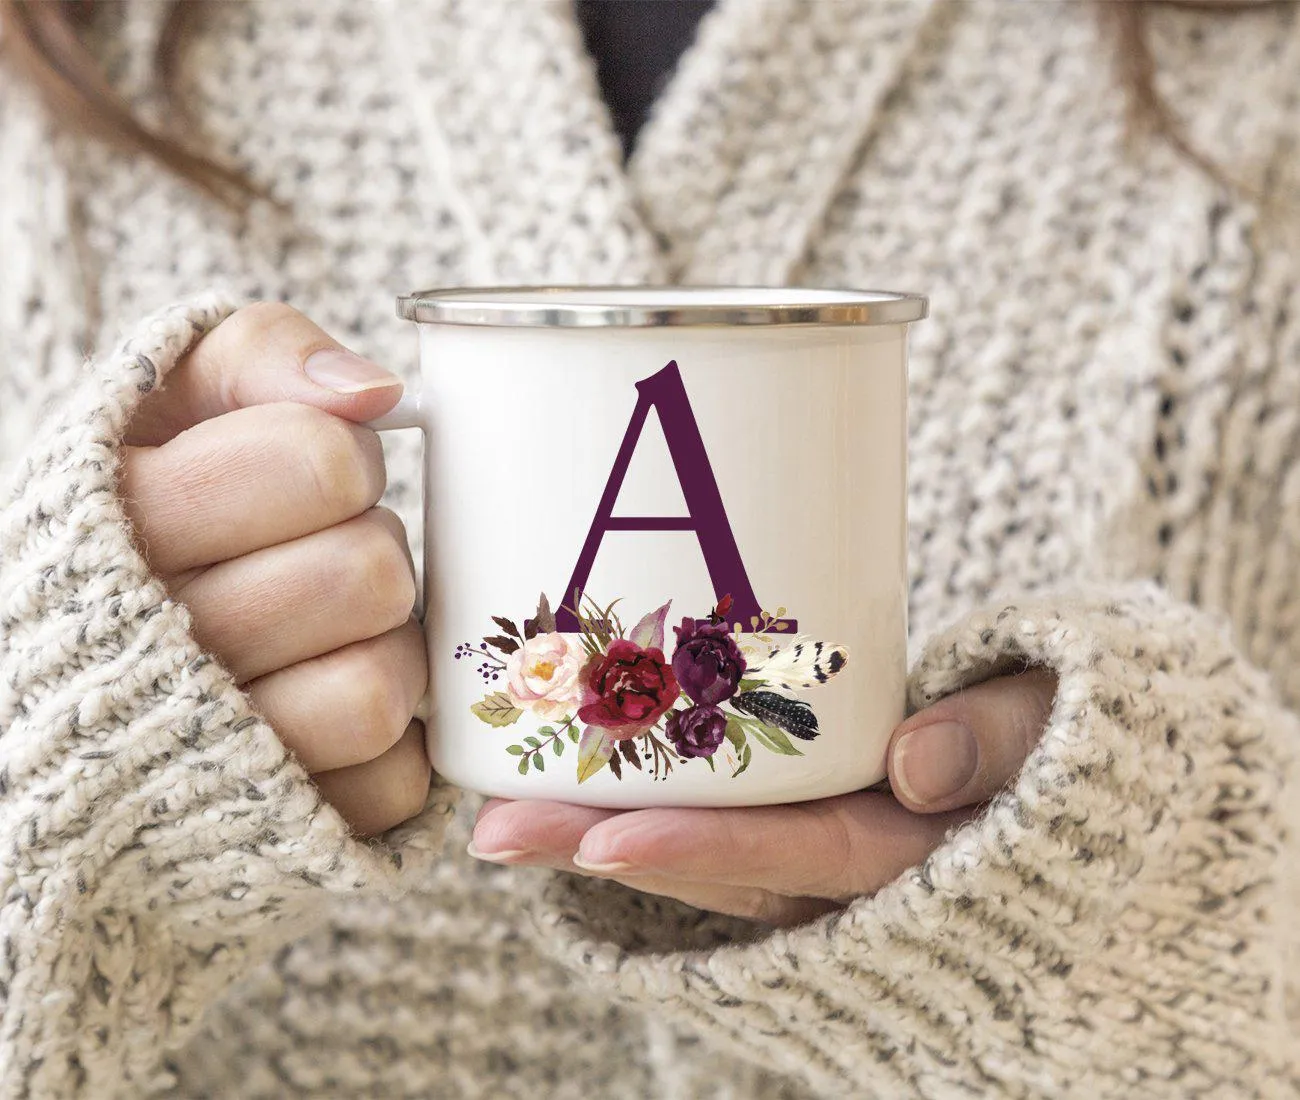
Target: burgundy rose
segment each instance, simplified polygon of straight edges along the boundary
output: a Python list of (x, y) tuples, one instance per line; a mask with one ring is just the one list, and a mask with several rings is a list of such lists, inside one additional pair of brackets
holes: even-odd
[(713, 755), (725, 740), (726, 718), (722, 711), (713, 706), (696, 706), (683, 710), (675, 711), (670, 715), (666, 725), (666, 735), (682, 758), (705, 758)]
[(627, 639), (616, 639), (609, 644), (606, 654), (591, 658), (581, 673), (584, 695), (577, 717), (585, 724), (605, 729), (616, 739), (624, 739), (639, 735), (656, 722), (675, 702), (680, 693), (672, 668), (667, 663), (661, 649), (644, 648)]
[(725, 701), (735, 694), (746, 666), (744, 658), (724, 623), (700, 622), (685, 617), (681, 626), (674, 628), (678, 643), (672, 661), (673, 671), (682, 690), (694, 703), (713, 706)]

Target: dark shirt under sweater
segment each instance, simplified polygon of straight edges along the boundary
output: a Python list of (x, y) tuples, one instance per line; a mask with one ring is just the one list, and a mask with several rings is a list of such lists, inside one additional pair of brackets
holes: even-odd
[(576, 11), (589, 52), (595, 61), (600, 87), (627, 156), (631, 152), (638, 133), (679, 60), (695, 36), (699, 21), (713, 5), (713, 0), (577, 0)]

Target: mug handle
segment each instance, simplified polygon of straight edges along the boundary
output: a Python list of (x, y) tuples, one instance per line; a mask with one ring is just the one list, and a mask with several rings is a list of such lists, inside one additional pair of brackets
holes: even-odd
[[(426, 428), (420, 390), (412, 393), (407, 389), (392, 410), (376, 419), (363, 423), (364, 426), (376, 431), (415, 429), (425, 432)], [(422, 564), (417, 579), (419, 590), (416, 617), (423, 623), (423, 593), (427, 582)], [(430, 697), (427, 692), (416, 707), (413, 717), (427, 723), (430, 713)]]
[(423, 432), (425, 426), (422, 414), (423, 406), (420, 392), (412, 393), (405, 389), (397, 404), (387, 413), (362, 425), (377, 431), (419, 428)]

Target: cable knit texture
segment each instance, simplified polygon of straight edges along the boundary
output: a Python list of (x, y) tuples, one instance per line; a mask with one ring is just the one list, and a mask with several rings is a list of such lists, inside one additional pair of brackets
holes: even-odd
[[(1300, 1091), (1295, 757), (1300, 680), (1300, 265), (1293, 197), (1300, 189), (1300, 20), (1291, 4), (1232, 12), (1159, 8), (1150, 19), (1161, 88), (1199, 145), (1249, 188), (1228, 192), (1155, 138), (1125, 148), (1119, 95), (1088, 4), (721, 0), (679, 65), (625, 165), (568, 4), (506, 0), (278, 0), (209, 6), (181, 70), (200, 142), (293, 207), (229, 216), (150, 163), (75, 138), (0, 66), (0, 457), (9, 485), (0, 514), (0, 1098), (687, 1097), (1281, 1097)], [(477, 864), (462, 854), (477, 800), (437, 786), (423, 815), (373, 844), (356, 841), (217, 662), (202, 652), (133, 544), (114, 486), (124, 425), (194, 343), (243, 299), (286, 299), (360, 352), (411, 374), (415, 341), (392, 313), (393, 295), (422, 285), (562, 282), (799, 282), (917, 289), (932, 295), (932, 318), (912, 330), (910, 561), (914, 709), (999, 673), (1045, 664), (1060, 680), (1049, 726), (1021, 774), (988, 809), (895, 883), (817, 923), (777, 933), (591, 880)], [(114, 85), (147, 120), (160, 121), (161, 98), (150, 68), (164, 4), (97, 3), (88, 39)], [(387, 436), (391, 505), (419, 532), (415, 441)]]

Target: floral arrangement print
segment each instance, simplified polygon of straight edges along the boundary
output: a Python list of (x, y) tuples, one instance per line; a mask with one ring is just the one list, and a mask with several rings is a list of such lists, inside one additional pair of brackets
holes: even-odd
[(524, 619), (522, 629), (509, 617), (492, 617), (500, 633), (456, 646), (454, 658), (477, 664), (477, 672), (491, 690), (470, 712), (491, 728), (512, 726), (528, 715), (544, 724), (505, 750), (518, 758), (518, 772), (545, 771), (548, 757), (559, 758), (576, 745), (577, 781), (584, 782), (606, 767), (620, 781), (629, 767), (664, 781), (676, 766), (700, 759), (713, 771), (723, 759), (734, 779), (751, 766), (754, 744), (777, 755), (802, 756), (798, 743), (815, 740), (820, 731), (812, 706), (790, 693), (824, 685), (847, 665), (848, 649), (801, 636), (780, 637), (785, 609), (754, 619), (748, 632), (728, 621), (733, 599), (726, 595), (704, 620), (686, 617), (672, 629), (674, 643), (671, 658), (666, 655), (666, 631), (670, 602), (643, 616), (630, 631), (625, 629), (614, 604), (604, 607), (574, 594), (579, 634), (558, 633), (548, 598), (543, 593), (534, 616)]

